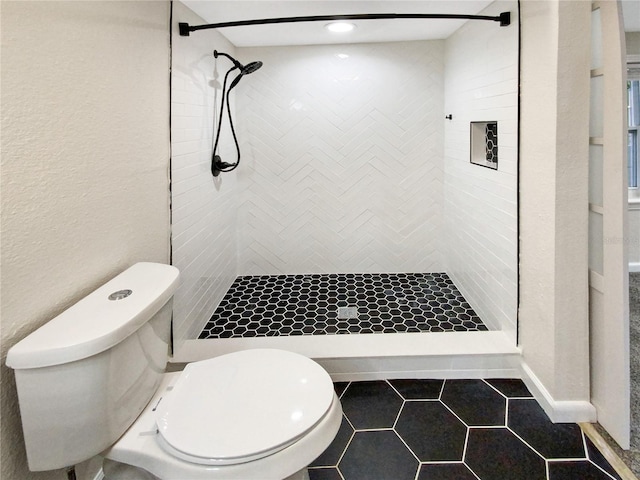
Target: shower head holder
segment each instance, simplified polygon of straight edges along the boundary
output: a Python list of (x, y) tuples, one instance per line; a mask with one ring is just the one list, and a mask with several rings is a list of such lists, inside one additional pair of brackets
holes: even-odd
[(238, 164), (231, 164), (223, 161), (219, 155), (214, 155), (212, 160), (211, 167), (211, 172), (214, 177), (218, 177), (221, 172), (225, 172), (233, 170)]

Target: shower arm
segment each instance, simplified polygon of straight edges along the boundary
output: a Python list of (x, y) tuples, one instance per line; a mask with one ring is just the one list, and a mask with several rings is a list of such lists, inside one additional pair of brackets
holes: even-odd
[(459, 14), (398, 14), (394, 13), (364, 14), (326, 15), (271, 18), (213, 23), (215, 24), (191, 25), (183, 22), (179, 23), (179, 32), (181, 36), (190, 36), (190, 32), (207, 29), (214, 29), (227, 27), (257, 25), (269, 24), (292, 23), (323, 21), (348, 20), (402, 19), (452, 19), (481, 20), (499, 22), (501, 26), (508, 26), (511, 22), (511, 12), (501, 12), (498, 16), (471, 15)]

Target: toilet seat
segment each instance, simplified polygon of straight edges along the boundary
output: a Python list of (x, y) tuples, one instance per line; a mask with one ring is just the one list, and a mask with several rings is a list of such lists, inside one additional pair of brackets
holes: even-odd
[(187, 365), (171, 392), (156, 407), (156, 424), (158, 428), (158, 442), (164, 450), (176, 457), (192, 463), (204, 465), (231, 465), (247, 462), (268, 456), (294, 443), (317, 425), (328, 412), (334, 399), (333, 385), (326, 371), (312, 360), (297, 354), (279, 350), (256, 349), (242, 351)]

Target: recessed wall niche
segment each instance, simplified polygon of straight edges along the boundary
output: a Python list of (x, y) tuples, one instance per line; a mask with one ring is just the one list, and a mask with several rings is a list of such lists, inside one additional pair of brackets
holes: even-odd
[(496, 121), (489, 121), (487, 122), (470, 122), (470, 159), (471, 163), (498, 170), (498, 126)]

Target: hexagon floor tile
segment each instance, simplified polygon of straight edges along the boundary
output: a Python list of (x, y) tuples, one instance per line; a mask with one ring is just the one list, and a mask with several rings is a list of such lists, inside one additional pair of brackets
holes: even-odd
[(397, 274), (323, 274), (301, 275), (238, 276), (198, 338), (214, 338), (371, 333), (468, 331), (488, 330), (446, 273), (401, 273)]
[(520, 380), (510, 379), (491, 379), (486, 380), (399, 380), (335, 383), (336, 390), (343, 404), (343, 422), (334, 442), (309, 468), (310, 480), (618, 480), (621, 479), (576, 424), (552, 424)]

